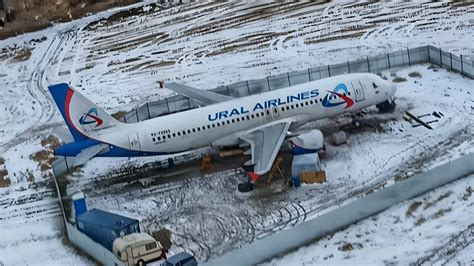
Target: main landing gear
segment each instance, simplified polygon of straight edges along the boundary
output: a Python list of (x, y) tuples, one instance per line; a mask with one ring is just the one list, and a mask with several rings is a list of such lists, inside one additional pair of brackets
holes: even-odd
[(354, 114), (351, 116), (352, 120), (352, 122), (351, 123), (354, 128), (360, 128), (362, 124), (362, 119), (365, 114), (365, 112), (363, 111), (361, 111)]

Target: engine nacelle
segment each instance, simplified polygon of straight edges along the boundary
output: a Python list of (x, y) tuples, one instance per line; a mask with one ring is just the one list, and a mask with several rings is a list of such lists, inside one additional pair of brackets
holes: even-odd
[(291, 153), (295, 155), (317, 152), (324, 148), (324, 137), (323, 133), (319, 130), (311, 130), (311, 131), (304, 133), (290, 139), (289, 140)]

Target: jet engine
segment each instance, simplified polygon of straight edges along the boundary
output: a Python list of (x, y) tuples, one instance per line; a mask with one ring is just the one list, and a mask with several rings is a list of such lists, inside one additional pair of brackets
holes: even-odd
[(298, 135), (289, 139), (290, 149), (291, 153), (295, 155), (317, 152), (324, 148), (324, 138), (323, 133), (319, 130), (311, 130), (311, 131), (304, 133)]

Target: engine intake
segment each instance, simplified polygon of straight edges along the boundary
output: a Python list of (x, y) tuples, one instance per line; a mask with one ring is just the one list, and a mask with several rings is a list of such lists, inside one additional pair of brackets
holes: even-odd
[(289, 138), (290, 147), (289, 147), (292, 154), (297, 155), (317, 152), (324, 148), (324, 137), (323, 133), (319, 130), (311, 130), (311, 131), (301, 134), (295, 137)]

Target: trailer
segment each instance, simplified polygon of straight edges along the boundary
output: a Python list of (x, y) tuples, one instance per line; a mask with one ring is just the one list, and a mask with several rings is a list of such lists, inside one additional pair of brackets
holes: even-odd
[(139, 221), (135, 219), (104, 211), (97, 209), (93, 209), (76, 216), (76, 223), (77, 229), (93, 240), (106, 248), (110, 251), (112, 251), (113, 243), (116, 238), (134, 233), (140, 233)]

